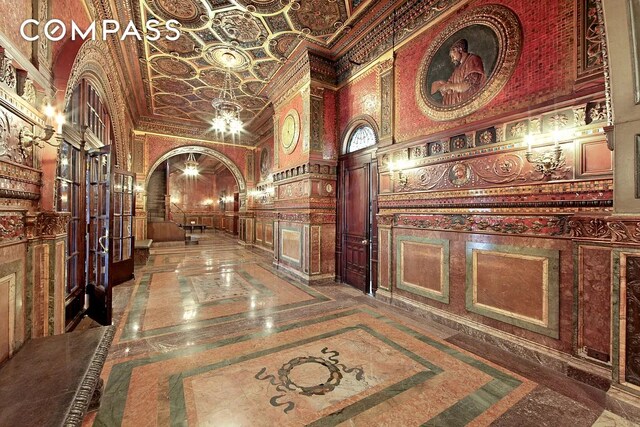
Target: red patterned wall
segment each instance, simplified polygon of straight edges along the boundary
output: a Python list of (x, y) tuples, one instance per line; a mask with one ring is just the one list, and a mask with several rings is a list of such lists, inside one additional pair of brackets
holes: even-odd
[(324, 128), (323, 159), (337, 159), (339, 152), (338, 148), (339, 144), (336, 126), (336, 122), (339, 110), (337, 103), (338, 96), (336, 92), (332, 90), (324, 90)]
[(29, 59), (32, 52), (31, 43), (23, 39), (20, 35), (20, 26), (25, 20), (32, 17), (32, 4), (31, 0), (20, 0), (12, 2), (10, 7), (9, 2), (5, 2), (6, 5), (0, 14), (0, 32), (12, 42), (13, 46), (17, 48)]
[(291, 109), (296, 109), (299, 115), (301, 128), (298, 142), (293, 152), (287, 155), (284, 152), (281, 145), (278, 147), (279, 151), (279, 164), (277, 169), (281, 170), (291, 166), (295, 166), (304, 163), (308, 158), (308, 153), (303, 153), (303, 140), (304, 136), (303, 131), (303, 99), (301, 94), (297, 94), (288, 102), (280, 106), (277, 114), (279, 118), (278, 131), (280, 134), (281, 132), (284, 120)]
[[(378, 84), (378, 77), (377, 68), (373, 67), (362, 75), (351, 81), (339, 90), (338, 99), (338, 146), (341, 146), (341, 139), (344, 132), (350, 121), (359, 116), (366, 114), (374, 118), (379, 127), (380, 104)], [(372, 100), (374, 104), (369, 104)]]

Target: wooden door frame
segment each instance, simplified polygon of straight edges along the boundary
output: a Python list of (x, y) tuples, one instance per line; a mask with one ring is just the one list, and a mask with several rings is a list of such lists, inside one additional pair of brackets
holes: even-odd
[[(81, 134), (69, 134), (67, 133), (63, 139), (64, 142), (70, 145), (79, 152), (78, 166), (79, 170), (77, 171), (79, 182), (78, 190), (80, 197), (77, 198), (79, 215), (78, 226), (76, 237), (76, 244), (78, 252), (76, 259), (76, 268), (78, 270), (78, 290), (71, 294), (65, 296), (65, 332), (72, 331), (81, 321), (85, 313), (86, 275), (86, 232), (87, 228), (86, 213), (87, 190), (86, 181), (86, 154), (85, 141)], [(69, 314), (70, 306), (75, 303), (73, 302), (80, 297), (80, 308), (73, 318), (69, 319)], [(67, 277), (69, 277), (68, 266), (68, 252), (65, 261), (65, 269), (67, 269)], [(65, 250), (70, 246), (68, 240)], [(65, 291), (68, 284), (69, 283), (65, 283)], [(70, 238), (67, 234), (67, 240)]]
[(336, 282), (345, 283), (346, 272), (346, 264), (344, 247), (346, 235), (346, 228), (345, 213), (346, 206), (344, 202), (345, 169), (357, 158), (368, 155), (370, 156), (369, 167), (369, 206), (368, 235), (369, 244), (368, 251), (369, 257), (367, 269), (367, 280), (366, 287), (369, 292), (375, 293), (377, 289), (378, 251), (377, 220), (379, 184), (378, 168), (376, 155), (377, 147), (373, 146), (340, 156), (338, 163), (337, 208), (336, 239)]

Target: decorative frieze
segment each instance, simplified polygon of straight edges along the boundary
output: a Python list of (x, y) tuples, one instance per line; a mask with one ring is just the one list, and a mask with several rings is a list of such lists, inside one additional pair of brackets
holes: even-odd
[[(577, 139), (583, 136), (590, 136), (601, 132), (604, 136), (603, 129), (595, 127), (599, 124), (604, 124), (607, 118), (605, 101), (595, 100), (585, 104), (550, 112), (543, 115), (529, 117), (509, 122), (467, 131), (449, 136), (440, 137), (436, 140), (415, 142), (408, 147), (411, 152), (411, 160), (426, 163), (432, 161), (443, 161), (458, 157), (457, 151), (463, 152), (466, 157), (504, 150), (510, 150), (517, 144), (524, 144), (523, 139), (526, 135), (536, 135), (547, 134), (546, 140), (555, 131), (564, 129), (573, 131), (572, 139)], [(385, 169), (389, 159), (394, 157), (397, 151), (407, 151), (407, 144), (402, 144), (402, 148), (389, 152), (392, 148), (382, 148), (379, 153), (383, 159), (381, 170)], [(411, 151), (415, 147), (422, 147), (426, 145), (427, 149), (420, 151), (421, 156), (416, 155), (417, 151)], [(560, 176), (570, 170), (560, 171), (559, 179), (567, 179)], [(513, 144), (501, 144), (510, 142)], [(499, 143), (499, 146), (491, 146)]]
[(613, 216), (591, 216), (580, 214), (530, 215), (525, 214), (517, 215), (483, 214), (454, 214), (424, 213), (420, 214), (400, 213), (392, 213), (386, 212), (377, 216), (379, 226), (405, 227), (428, 230), (465, 232), (481, 234), (505, 234), (537, 236), (606, 242), (617, 244), (640, 244), (640, 218), (630, 219), (623, 219)]
[(28, 238), (51, 237), (66, 234), (67, 232), (67, 228), (70, 217), (70, 213), (62, 213), (47, 211), (27, 215), (25, 220), (26, 226), (26, 234)]
[(277, 219), (282, 222), (292, 222), (310, 224), (336, 224), (336, 214), (331, 212), (318, 212), (314, 213), (310, 212), (296, 212), (292, 213), (277, 213)]
[(274, 173), (273, 178), (274, 182), (282, 181), (287, 179), (305, 175), (329, 175), (335, 178), (336, 174), (336, 166), (332, 165), (313, 163), (306, 163), (291, 168)]
[(532, 217), (518, 216), (472, 215), (395, 215), (393, 226), (405, 226), (422, 229), (487, 233), (526, 235), (560, 236), (564, 234), (567, 218), (566, 216), (538, 216)]

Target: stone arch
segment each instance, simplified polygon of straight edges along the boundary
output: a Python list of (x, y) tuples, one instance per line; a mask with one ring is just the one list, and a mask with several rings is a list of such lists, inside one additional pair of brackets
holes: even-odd
[(114, 135), (114, 141), (117, 163), (122, 169), (127, 167), (126, 157), (129, 152), (129, 134), (126, 129), (126, 114), (127, 108), (124, 97), (124, 91), (118, 79), (119, 72), (114, 65), (114, 61), (109, 61), (112, 57), (106, 42), (89, 40), (84, 42), (75, 58), (68, 81), (64, 98), (64, 111), (68, 106), (75, 88), (83, 78), (90, 81), (107, 107), (112, 120)]
[(379, 130), (376, 122), (374, 118), (369, 115), (361, 115), (354, 118), (348, 123), (343, 132), (341, 137), (340, 148), (340, 155), (348, 154), (347, 153), (348, 144), (354, 131), (364, 124), (372, 128), (375, 136), (375, 144), (379, 143)]
[(147, 190), (148, 182), (152, 174), (162, 163), (170, 158), (178, 155), (191, 153), (208, 155), (218, 160), (228, 168), (236, 180), (240, 197), (240, 210), (246, 210), (246, 194), (247, 188), (245, 179), (241, 171), (233, 161), (225, 155), (218, 151), (211, 148), (197, 145), (188, 145), (172, 149), (166, 152), (158, 158), (152, 166), (148, 170), (146, 174), (144, 186), (145, 191)]

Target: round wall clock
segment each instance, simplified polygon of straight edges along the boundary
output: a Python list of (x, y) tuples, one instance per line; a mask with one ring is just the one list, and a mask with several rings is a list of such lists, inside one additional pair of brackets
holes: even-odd
[(285, 153), (288, 154), (292, 153), (296, 147), (298, 142), (300, 126), (299, 121), (299, 114), (295, 109), (291, 109), (285, 118), (282, 126), (281, 135), (281, 144)]

